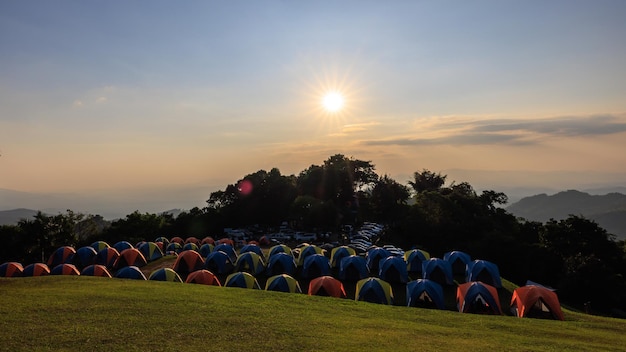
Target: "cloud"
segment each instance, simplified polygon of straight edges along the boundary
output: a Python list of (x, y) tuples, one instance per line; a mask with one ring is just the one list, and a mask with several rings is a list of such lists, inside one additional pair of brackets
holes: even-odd
[(390, 145), (408, 146), (413, 145), (530, 145), (539, 143), (547, 138), (589, 136), (601, 136), (626, 132), (626, 121), (625, 116), (605, 114), (603, 115), (581, 116), (568, 116), (539, 119), (472, 118), (441, 117), (430, 119), (427, 127), (415, 132), (425, 137), (413, 137), (404, 135), (385, 139), (361, 141), (361, 144), (373, 146)]

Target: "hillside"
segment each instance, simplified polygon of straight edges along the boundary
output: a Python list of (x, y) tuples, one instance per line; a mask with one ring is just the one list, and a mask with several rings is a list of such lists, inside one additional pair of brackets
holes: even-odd
[(37, 214), (36, 210), (20, 208), (21, 209), (17, 209), (2, 211), (0, 211), (0, 225), (13, 225), (17, 224), (19, 220), (24, 219), (32, 219), (33, 216)]
[(552, 218), (558, 220), (567, 218), (571, 214), (578, 215), (582, 215), (587, 218), (595, 221), (609, 232), (621, 239), (626, 239), (626, 195), (619, 193), (611, 193), (603, 195), (592, 195), (588, 193), (572, 190), (560, 192), (553, 195), (541, 194), (524, 198), (506, 208), (510, 212), (515, 215), (529, 220), (545, 222)]
[(0, 351), (73, 351), (78, 350), (101, 351), (316, 351), (351, 351), (365, 349), (374, 351), (459, 350), (494, 351), (530, 350), (537, 351), (625, 350), (626, 342), (626, 321), (587, 315), (565, 310), (565, 321), (479, 315), (429, 309), (389, 306), (336, 298), (200, 285), (76, 276), (51, 276), (0, 280), (3, 291), (3, 306), (11, 309), (0, 308), (3, 317), (0, 332)]

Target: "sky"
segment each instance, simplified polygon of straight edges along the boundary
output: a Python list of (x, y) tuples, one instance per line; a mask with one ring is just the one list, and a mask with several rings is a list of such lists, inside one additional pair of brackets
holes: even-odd
[[(373, 162), (379, 175), (387, 175), (404, 184), (414, 172), (425, 169), (446, 174), (449, 181), (466, 181), (478, 188), (501, 190), (526, 187), (563, 189), (596, 186), (626, 186), (626, 2), (621, 0), (485, 1), (157, 1), (8, 1), (0, 1), (0, 189), (30, 193), (83, 197), (79, 207), (154, 210), (159, 208), (203, 206), (211, 191), (222, 189), (248, 174), (277, 167), (283, 174), (295, 174), (336, 154)], [(320, 102), (329, 91), (339, 92), (346, 102), (342, 110), (330, 114)]]

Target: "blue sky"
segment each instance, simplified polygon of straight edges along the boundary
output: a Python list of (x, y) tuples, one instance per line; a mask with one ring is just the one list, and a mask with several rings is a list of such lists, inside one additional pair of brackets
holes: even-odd
[[(305, 2), (282, 1), (234, 2), (200, 1), (0, 1), (0, 188), (31, 192), (67, 192), (129, 195), (202, 188), (207, 193), (186, 202), (201, 205), (208, 193), (259, 169), (279, 168), (285, 174), (296, 173), (337, 153), (374, 162), (380, 175), (388, 174), (402, 183), (424, 168), (449, 174), (449, 178), (488, 188), (523, 186), (570, 187), (608, 183), (624, 185), (626, 172), (626, 32), (626, 1), (331, 1)], [(335, 114), (326, 113), (319, 102), (328, 90), (339, 90), (346, 98), (345, 109)]]

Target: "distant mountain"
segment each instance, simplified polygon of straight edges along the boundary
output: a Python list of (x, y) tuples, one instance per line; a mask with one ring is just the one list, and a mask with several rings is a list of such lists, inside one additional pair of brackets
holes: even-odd
[(626, 195), (621, 193), (610, 193), (602, 195), (592, 195), (588, 193), (574, 190), (567, 190), (569, 191), (560, 192), (553, 195), (540, 194), (524, 198), (506, 208), (511, 213), (515, 215), (529, 220), (545, 222), (551, 219), (559, 220), (567, 218), (570, 214), (577, 215), (581, 215), (596, 222), (610, 233), (615, 235), (621, 239), (626, 239)]
[(18, 223), (22, 219), (32, 219), (34, 215), (36, 215), (38, 211), (30, 209), (25, 209), (21, 208), (17, 209), (2, 211), (0, 211), (0, 225), (14, 225)]

